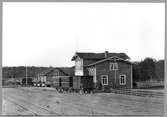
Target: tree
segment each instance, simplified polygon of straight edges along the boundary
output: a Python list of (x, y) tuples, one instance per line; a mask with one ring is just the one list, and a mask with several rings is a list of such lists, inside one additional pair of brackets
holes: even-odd
[(132, 70), (133, 74), (132, 72), (133, 78), (133, 82), (136, 82), (140, 80), (140, 71), (139, 62), (135, 62), (135, 64), (134, 62), (132, 68), (133, 68)]
[[(3, 79), (13, 78), (17, 78), (26, 77), (26, 67), (24, 66), (21, 66), (17, 67), (3, 67), (2, 69), (2, 73)], [(28, 77), (35, 77), (36, 76), (43, 71), (49, 69), (48, 67), (37, 67), (31, 66), (33, 67), (27, 67), (27, 73)]]
[(164, 81), (164, 60), (160, 60), (158, 61), (157, 61), (155, 65), (156, 69), (156, 73), (157, 79), (158, 80)]
[(145, 60), (143, 61), (139, 64), (140, 70), (140, 79), (143, 81), (154, 79), (156, 78), (155, 67), (155, 62), (157, 61), (151, 58), (145, 58), (147, 59), (143, 59)]

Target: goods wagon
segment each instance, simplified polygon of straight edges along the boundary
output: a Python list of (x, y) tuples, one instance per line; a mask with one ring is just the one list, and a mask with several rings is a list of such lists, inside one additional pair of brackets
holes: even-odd
[(92, 76), (83, 76), (81, 77), (63, 77), (55, 78), (53, 81), (53, 82), (52, 86), (58, 89), (61, 88), (65, 90), (67, 90), (72, 89), (77, 91), (78, 90), (83, 89), (84, 91), (91, 92), (89, 91), (93, 90), (94, 87), (93, 78)]
[(22, 85), (25, 86), (26, 84), (26, 79), (27, 81), (27, 85), (32, 86), (33, 86), (33, 82), (32, 78), (26, 78), (28, 79), (24, 78), (22, 80)]
[(94, 86), (93, 80), (93, 76), (86, 76), (76, 77), (77, 76), (73, 77), (73, 88), (74, 90), (78, 90), (83, 89), (84, 91), (91, 92), (89, 91), (93, 90)]
[(54, 78), (52, 86), (57, 88), (61, 88), (66, 89), (74, 87), (73, 86), (73, 78), (71, 77), (60, 77), (55, 79)]
[(93, 78), (92, 76), (83, 76), (85, 77), (81, 77), (81, 86), (83, 89), (85, 93), (85, 91), (90, 92), (92, 90), (93, 90), (94, 87)]

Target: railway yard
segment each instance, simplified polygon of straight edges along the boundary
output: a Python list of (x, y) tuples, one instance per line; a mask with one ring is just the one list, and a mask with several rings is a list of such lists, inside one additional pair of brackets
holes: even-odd
[(2, 88), (3, 92), (2, 96), (3, 96), (2, 114), (5, 115), (147, 115), (145, 116), (152, 115), (163, 115), (164, 109), (164, 95), (156, 96), (139, 96), (129, 95), (114, 93), (98, 93), (90, 94), (68, 93), (58, 93), (54, 88), (40, 87), (19, 87), (17, 88)]

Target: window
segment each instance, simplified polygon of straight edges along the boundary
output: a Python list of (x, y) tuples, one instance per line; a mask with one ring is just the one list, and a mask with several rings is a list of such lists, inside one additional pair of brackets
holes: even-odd
[(88, 72), (90, 76), (94, 76), (95, 72), (95, 68), (91, 67), (93, 68), (87, 68)]
[(110, 63), (110, 70), (118, 70), (118, 64), (116, 63)]
[(108, 75), (102, 75), (101, 78), (101, 84), (104, 85), (108, 85)]
[(119, 81), (120, 83), (120, 85), (126, 85), (126, 75), (120, 75)]

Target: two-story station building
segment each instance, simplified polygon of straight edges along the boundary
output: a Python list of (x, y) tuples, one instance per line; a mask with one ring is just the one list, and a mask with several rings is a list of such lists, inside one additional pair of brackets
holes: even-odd
[(99, 89), (104, 88), (132, 88), (132, 63), (130, 62), (130, 58), (124, 53), (110, 53), (107, 51), (103, 52), (105, 53), (82, 53), (76, 52), (74, 56), (72, 57), (72, 61), (75, 61), (75, 69), (74, 73), (75, 75), (73, 79), (74, 83), (74, 88), (89, 87), (90, 89), (93, 84), (93, 88)]

